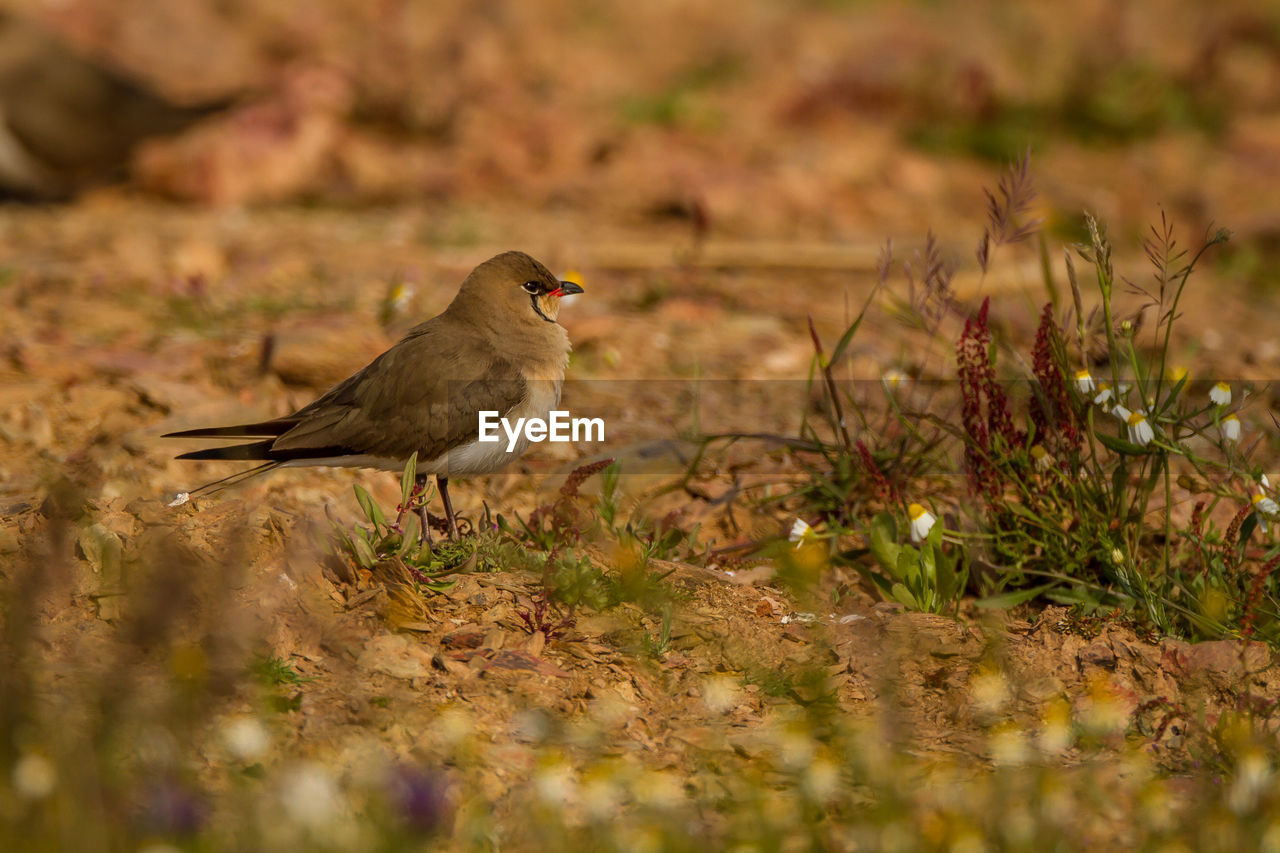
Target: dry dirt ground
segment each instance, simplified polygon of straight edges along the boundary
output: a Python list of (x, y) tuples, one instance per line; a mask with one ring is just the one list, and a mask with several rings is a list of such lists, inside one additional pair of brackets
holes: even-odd
[[(794, 714), (818, 708), (878, 722), (918, 754), (986, 759), (994, 715), (1039, 725), (1066, 712), (1112, 735), (1129, 729), (1164, 768), (1187, 766), (1187, 719), (1202, 727), (1249, 697), (1280, 698), (1280, 671), (1263, 645), (1187, 644), (1049, 607), (992, 615), (964, 603), (958, 619), (900, 612), (839, 571), (803, 595), (775, 581), (765, 560), (733, 562), (739, 545), (786, 535), (794, 507), (771, 502), (802, 476), (792, 459), (756, 443), (726, 448), (688, 489), (675, 489), (695, 430), (794, 434), (808, 405), (809, 319), (825, 342), (835, 341), (876, 280), (879, 247), (894, 239), (894, 294), (930, 230), (956, 265), (955, 291), (964, 306), (991, 295), (1000, 333), (1025, 354), (1045, 295), (1034, 245), (1005, 250), (984, 278), (972, 258), (999, 167), (929, 141), (929, 133), (988, 127), (1026, 107), (1043, 130), (1031, 165), (1058, 282), (1062, 244), (1081, 237), (1080, 211), (1097, 211), (1116, 240), (1116, 270), (1136, 283), (1150, 276), (1140, 240), (1164, 209), (1175, 219), (1180, 246), (1194, 247), (1211, 221), (1239, 232), (1188, 291), (1172, 350), (1196, 375), (1257, 383), (1251, 426), (1267, 426), (1277, 366), (1275, 278), (1280, 109), (1276, 51), (1251, 3), (1180, 4), (1177, 16), (1136, 4), (1091, 3), (1072, 14), (1019, 8), (997, 27), (964, 4), (809, 4), (788, 13), (774, 3), (618, 4), (470, 4), (176, 3), (146, 14), (133, 3), (2, 3), (43, 20), (88, 55), (113, 61), (178, 101), (244, 97), (210, 124), (140, 152), (127, 187), (92, 189), (67, 205), (0, 208), (0, 573), (12, 587), (5, 629), (22, 640), (23, 709), (83, 745), (114, 720), (123, 731), (168, 732), (104, 746), (162, 766), (177, 755), (213, 788), (238, 761), (218, 737), (225, 720), (263, 713), (274, 739), (264, 773), (307, 755), (354, 779), (380, 761), (468, 767), (470, 785), (499, 810), (543, 768), (547, 747), (640, 758), (697, 790), (708, 767), (752, 762)], [(369, 472), (290, 470), (175, 508), (173, 493), (232, 472), (228, 465), (177, 463), (164, 431), (282, 415), (304, 404), (445, 306), (472, 265), (510, 247), (527, 250), (558, 272), (580, 271), (586, 290), (561, 312), (575, 348), (564, 402), (577, 413), (606, 419), (607, 448), (541, 445), (507, 473), (453, 485), (454, 503), (475, 523), (485, 509), (529, 517), (577, 463), (606, 453), (650, 466), (623, 479), (626, 509), (698, 529), (704, 560), (648, 565), (671, 592), (670, 615), (632, 603), (538, 623), (539, 574), (502, 565), (410, 602), (383, 578), (333, 567), (329, 523), (356, 524), (355, 482), (392, 508), (400, 494), (393, 477)], [(839, 367), (842, 379), (951, 378), (953, 329), (926, 348), (893, 318), (889, 300), (878, 305)], [(1118, 86), (1090, 110), (1094, 136), (1065, 132), (1077, 95)], [(1124, 121), (1173, 98), (1172, 118), (1156, 113), (1156, 128), (1103, 126), (1115, 104)], [(627, 557), (604, 539), (587, 552), (612, 573)], [(281, 661), (295, 673), (245, 677), (249, 659)], [(1277, 439), (1264, 437), (1259, 459), (1274, 460)], [(464, 761), (460, 742), (484, 747)]]
[[(159, 685), (167, 675), (199, 675), (213, 703), (195, 727), (199, 771), (215, 785), (231, 762), (215, 735), (218, 721), (263, 708), (262, 685), (242, 677), (244, 661), (257, 655), (286, 662), (302, 680), (267, 689), (278, 763), (310, 755), (350, 776), (379, 761), (454, 762), (458, 720), (486, 746), (479, 786), (495, 804), (529, 785), (547, 733), (588, 724), (619, 755), (635, 754), (693, 780), (717, 748), (749, 762), (785, 710), (828, 701), (850, 717), (885, 718), (920, 754), (982, 757), (993, 713), (1036, 724), (1059, 707), (1155, 732), (1164, 707), (1211, 721), (1245, 694), (1276, 697), (1280, 676), (1266, 648), (1220, 642), (1195, 645), (1137, 634), (1112, 619), (1081, 620), (1061, 610), (1029, 609), (1019, 617), (983, 615), (966, 606), (960, 619), (905, 613), (872, 597), (856, 578), (834, 572), (814, 594), (798, 597), (754, 565), (652, 563), (674, 594), (671, 619), (631, 603), (600, 613), (585, 609), (568, 625), (530, 625), (541, 579), (527, 570), (475, 573), (410, 604), (369, 573), (332, 570), (326, 515), (350, 525), (358, 512), (349, 485), (361, 481), (387, 507), (398, 500), (394, 477), (369, 472), (287, 471), (181, 507), (165, 506), (174, 491), (228, 472), (224, 467), (176, 462), (160, 433), (193, 424), (281, 415), (362, 364), (414, 318), (441, 309), (463, 271), (491, 251), (487, 246), (437, 247), (419, 236), (453, 214), (404, 208), (351, 214), (309, 211), (201, 213), (108, 195), (74, 207), (4, 212), (3, 377), (0, 548), (14, 576), (40, 566), (31, 594), (40, 700), (85, 714), (108, 693), (143, 720), (178, 712)], [(495, 212), (484, 228), (567, 267), (580, 257), (587, 293), (562, 313), (576, 347), (567, 403), (618, 428), (614, 453), (655, 438), (678, 439), (689, 415), (671, 395), (671, 376), (740, 380), (708, 385), (705, 419), (722, 427), (794, 433), (804, 403), (808, 314), (828, 337), (838, 332), (847, 293), (864, 293), (871, 271), (699, 266), (660, 261), (661, 231), (629, 236), (651, 257), (640, 269), (610, 262), (611, 237), (558, 217), (534, 223)], [(678, 508), (711, 548), (780, 535), (791, 519), (743, 495), (731, 514), (711, 500), (735, 483), (784, 485), (796, 476), (783, 459), (756, 451), (726, 458), (693, 492), (667, 493), (645, 505), (650, 514)], [(503, 476), (457, 484), (454, 500), (473, 521), (482, 505), (524, 515), (544, 501), (583, 449), (541, 447)], [(885, 322), (856, 347), (855, 368), (872, 377), (887, 363), (910, 363), (899, 332)], [(416, 282), (410, 309), (381, 327), (377, 312), (390, 282)], [(1146, 748), (1172, 769), (1188, 762), (1176, 721)], [(1218, 293), (1214, 324), (1233, 316), (1265, 338), (1266, 316)], [(623, 484), (637, 501), (677, 476), (670, 466)], [(1018, 282), (995, 278), (983, 285), (1019, 306)], [(1247, 333), (1219, 344), (1214, 357), (1249, 368), (1232, 350)], [(605, 567), (619, 564), (604, 542), (592, 556)]]

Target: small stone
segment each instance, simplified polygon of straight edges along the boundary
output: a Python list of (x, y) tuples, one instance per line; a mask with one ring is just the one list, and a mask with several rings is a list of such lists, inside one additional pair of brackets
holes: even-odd
[(370, 672), (381, 672), (393, 677), (407, 680), (424, 676), (429, 674), (432, 662), (432, 656), (418, 644), (401, 635), (387, 635), (373, 638), (366, 643), (356, 662), (357, 667)]
[(1077, 658), (1081, 667), (1090, 666), (1097, 666), (1109, 669), (1114, 669), (1116, 665), (1116, 655), (1109, 642), (1102, 638), (1098, 638), (1078, 651)]

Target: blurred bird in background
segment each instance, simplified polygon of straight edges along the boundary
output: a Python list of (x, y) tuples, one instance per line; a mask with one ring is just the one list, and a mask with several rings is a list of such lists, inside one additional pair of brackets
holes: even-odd
[(192, 104), (175, 103), (119, 69), (81, 54), (40, 26), (7, 13), (0, 13), (0, 198), (35, 201), (64, 199), (84, 189), (123, 178), (136, 146), (148, 138), (176, 133), (229, 105), (229, 100)]

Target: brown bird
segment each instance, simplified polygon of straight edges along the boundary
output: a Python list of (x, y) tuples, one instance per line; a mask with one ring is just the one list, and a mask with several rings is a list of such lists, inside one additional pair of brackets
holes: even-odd
[(27, 200), (63, 199), (81, 190), (124, 177), (132, 152), (139, 143), (154, 137), (175, 134), (202, 119), (229, 106), (229, 99), (191, 106), (172, 102), (120, 68), (84, 55), (41, 26), (6, 12), (0, 12), (0, 197)]
[[(522, 252), (510, 251), (484, 262), (472, 271), (445, 312), (413, 328), (400, 342), (311, 404), (286, 417), (259, 423), (180, 431), (164, 437), (250, 438), (252, 442), (182, 454), (177, 459), (218, 460), (263, 460), (265, 464), (194, 490), (222, 487), (277, 468), (315, 465), (402, 470), (412, 454), (417, 453), (417, 489), (425, 489), (429, 474), (435, 474), (451, 538), (457, 536), (457, 524), (447, 489), (450, 476), (488, 473), (500, 469), (524, 452), (530, 442), (524, 432), (509, 452), (507, 441), (480, 442), (479, 421), (481, 411), (497, 411), (502, 418), (545, 418), (558, 404), (571, 346), (565, 329), (556, 322), (561, 296), (584, 292), (576, 283), (558, 280), (540, 263)], [(426, 508), (418, 509), (423, 541), (429, 541)]]

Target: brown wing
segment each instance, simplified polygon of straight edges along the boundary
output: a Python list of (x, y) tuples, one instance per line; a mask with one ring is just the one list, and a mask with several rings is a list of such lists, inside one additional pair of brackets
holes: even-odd
[(441, 326), (437, 318), (421, 326), (385, 354), (311, 404), (283, 421), (297, 422), (270, 444), (269, 458), (303, 459), (365, 454), (402, 460), (416, 451), (421, 459), (433, 459), (476, 438), (480, 410), (498, 411), (502, 416), (520, 404), (528, 394), (528, 386), (517, 369), (471, 335), (447, 334), (455, 329)]

